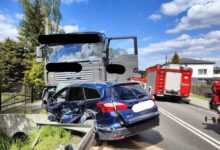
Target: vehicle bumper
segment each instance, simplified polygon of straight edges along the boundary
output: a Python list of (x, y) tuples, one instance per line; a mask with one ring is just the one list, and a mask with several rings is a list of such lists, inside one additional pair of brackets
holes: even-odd
[(159, 116), (156, 116), (156, 117), (149, 119), (143, 122), (138, 123), (131, 126), (118, 128), (105, 128), (97, 127), (97, 132), (100, 140), (107, 140), (105, 141), (113, 140), (117, 140), (129, 137), (137, 134), (145, 130), (147, 130), (157, 126), (159, 126)]

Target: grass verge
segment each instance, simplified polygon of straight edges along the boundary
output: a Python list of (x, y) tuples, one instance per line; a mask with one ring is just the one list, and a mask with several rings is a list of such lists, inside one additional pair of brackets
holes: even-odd
[(12, 143), (12, 139), (8, 137), (2, 129), (0, 129), (0, 149), (3, 150), (9, 150)]
[(202, 100), (207, 100), (209, 99), (204, 96), (191, 93), (190, 92), (190, 96), (198, 98)]
[[(62, 128), (49, 126), (43, 126), (42, 129), (40, 136), (34, 148), (34, 150), (53, 150), (58, 148), (60, 144), (61, 145), (72, 144), (78, 145), (81, 140), (81, 137), (79, 136), (72, 135), (71, 132), (66, 130)], [(21, 139), (13, 140), (7, 136), (4, 132), (0, 130), (0, 149), (3, 150), (31, 150), (31, 147), (37, 136), (40, 131), (40, 129), (36, 128), (29, 134), (27, 139)]]
[(8, 99), (16, 95), (16, 93), (3, 92), (1, 95), (1, 98), (3, 102)]

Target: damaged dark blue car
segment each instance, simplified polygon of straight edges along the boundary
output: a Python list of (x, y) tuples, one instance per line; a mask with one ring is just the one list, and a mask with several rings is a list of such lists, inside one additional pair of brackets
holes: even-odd
[(47, 107), (49, 114), (49, 119), (58, 121), (62, 123), (79, 123), (83, 124), (92, 123), (96, 126), (97, 136), (99, 140), (116, 140), (125, 138), (130, 136), (135, 135), (145, 130), (155, 127), (159, 125), (159, 114), (158, 109), (153, 99), (152, 95), (147, 94), (140, 84), (132, 82), (121, 83), (111, 82), (104, 82), (100, 83), (87, 83), (73, 84), (66, 87), (58, 91), (53, 98), (53, 103)]

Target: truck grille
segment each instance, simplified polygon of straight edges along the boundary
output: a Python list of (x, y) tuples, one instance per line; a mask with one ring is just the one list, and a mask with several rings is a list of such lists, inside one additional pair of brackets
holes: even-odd
[(72, 72), (64, 72), (54, 73), (54, 78), (56, 82), (83, 82), (94, 81), (94, 75), (93, 71), (88, 71), (84, 70), (84, 72), (82, 69), (82, 71), (78, 73)]

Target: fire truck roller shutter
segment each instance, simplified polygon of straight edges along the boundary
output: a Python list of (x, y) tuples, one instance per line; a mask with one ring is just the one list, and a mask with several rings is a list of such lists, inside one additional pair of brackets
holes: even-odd
[(181, 80), (182, 74), (179, 72), (166, 72), (166, 79), (165, 88), (165, 92), (168, 94), (173, 94), (177, 95), (178, 94), (179, 96), (181, 85)]

